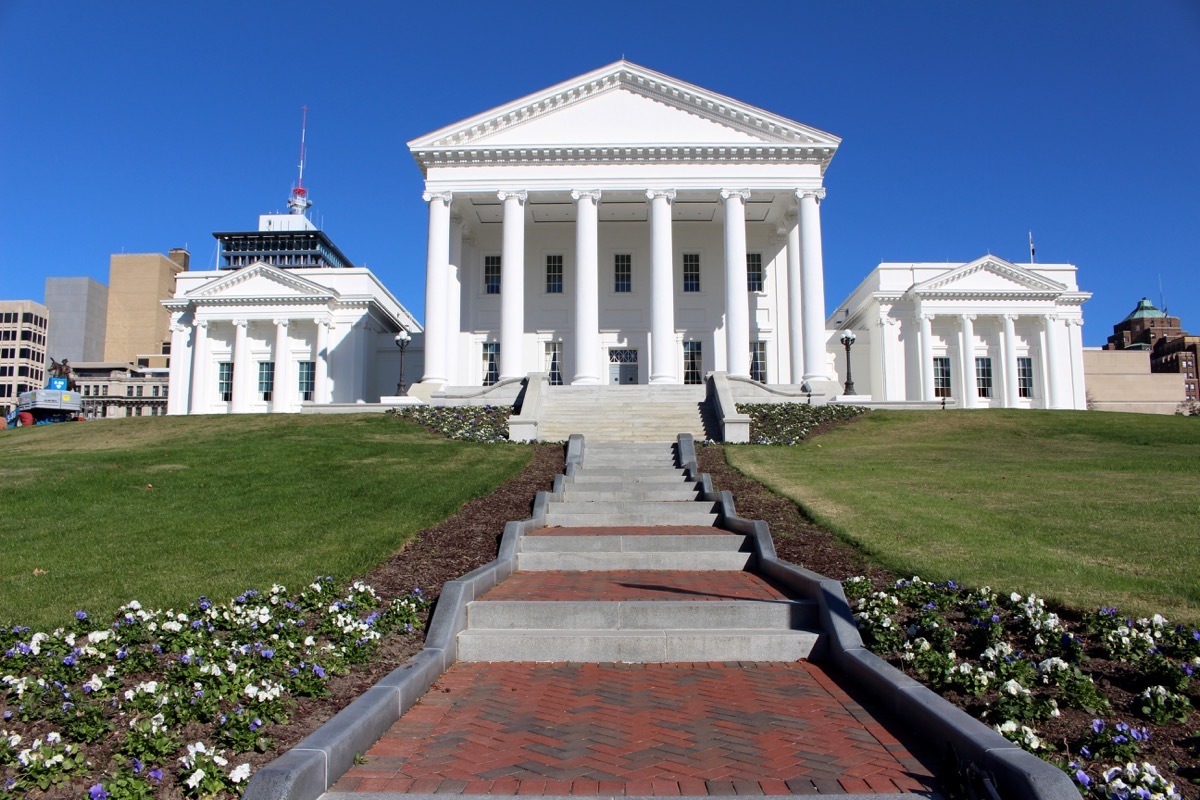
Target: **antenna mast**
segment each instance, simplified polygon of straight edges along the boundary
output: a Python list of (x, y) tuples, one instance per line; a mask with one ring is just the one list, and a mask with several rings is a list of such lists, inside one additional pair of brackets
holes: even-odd
[(306, 105), (302, 107), (302, 125), (298, 183), (292, 191), (292, 197), (287, 201), (292, 214), (304, 214), (313, 203), (307, 199), (307, 191), (303, 186), (303, 174), (306, 152), (306, 129), (307, 107)]

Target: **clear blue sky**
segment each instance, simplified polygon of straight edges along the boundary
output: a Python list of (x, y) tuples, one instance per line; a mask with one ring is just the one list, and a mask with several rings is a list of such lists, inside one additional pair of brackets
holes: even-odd
[(987, 253), (1025, 262), (1032, 228), (1039, 261), (1075, 263), (1081, 287), (1095, 295), (1084, 307), (1086, 345), (1099, 345), (1142, 296), (1164, 301), (1193, 333), (1200, 333), (1200, 3), (1190, 0), (1069, 2), (587, 3), (446, 3), (350, 2), (56, 2), (0, 0), (0, 298), (42, 300), (45, 277), (88, 275), (107, 283), (108, 254), (188, 247), (197, 269), (214, 263), (213, 230), (253, 229), (260, 213), (282, 210), (296, 176), (301, 105), (310, 106), (306, 176), (318, 222), (354, 263), (368, 266), (422, 319), (426, 218), (420, 174), (404, 144), (414, 137), (622, 58), (837, 134), (844, 141), (826, 176), (829, 195), (822, 207), (828, 309), (833, 309), (879, 261), (967, 261)]

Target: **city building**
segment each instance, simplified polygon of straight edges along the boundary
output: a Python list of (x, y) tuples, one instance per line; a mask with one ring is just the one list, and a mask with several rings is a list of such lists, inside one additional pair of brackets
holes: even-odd
[(186, 249), (174, 248), (166, 256), (156, 253), (134, 254), (113, 254), (110, 258), (107, 316), (103, 362), (134, 363), (144, 367), (168, 367), (170, 354), (170, 313), (163, 307), (163, 301), (175, 296), (177, 278), (188, 269), (190, 255)]
[(177, 276), (174, 296), (162, 303), (170, 316), (170, 378), (168, 408), (170, 414), (298, 412), (308, 407), (371, 403), (398, 394), (403, 350), (397, 346), (399, 332), (419, 333), (422, 328), (368, 269), (354, 266), (306, 214), (311, 204), (303, 187), (295, 189), (289, 203), (291, 214), (260, 215), (257, 231), (213, 234), (221, 243), (223, 262), (217, 270), (183, 272)]
[(1143, 297), (1132, 312), (1123, 320), (1115, 325), (1113, 335), (1109, 337), (1104, 350), (1146, 350), (1150, 352), (1150, 371), (1157, 373), (1175, 373), (1181, 375), (1185, 395), (1184, 401), (1200, 401), (1200, 382), (1196, 371), (1200, 363), (1200, 336), (1191, 336), (1182, 328), (1180, 318), (1169, 316), (1166, 312), (1155, 307), (1148, 299)]
[(168, 369), (143, 367), (125, 362), (80, 362), (70, 364), (76, 390), (81, 397), (83, 416), (90, 420), (107, 418), (145, 416), (159, 416), (167, 414), (168, 390)]
[(46, 347), (49, 322), (49, 312), (46, 306), (30, 300), (0, 301), (0, 415), (5, 415), (16, 406), (18, 396), (23, 392), (44, 387), (48, 363)]
[(1173, 415), (1186, 399), (1183, 375), (1151, 371), (1150, 350), (1143, 348), (1116, 349), (1098, 348), (1087, 348), (1082, 352), (1087, 384), (1087, 406), (1089, 410)]
[(878, 265), (830, 318), (831, 348), (838, 356), (835, 370), (845, 375), (845, 354), (839, 346), (842, 331), (849, 330), (856, 336), (850, 350), (852, 373), (858, 394), (881, 402), (947, 400), (962, 408), (1087, 408), (1082, 349), (1082, 303), (1092, 295), (1078, 289), (1075, 266), (1068, 264), (1015, 264), (990, 254), (965, 264), (927, 263), (886, 263)]
[(45, 281), (45, 305), (49, 311), (52, 322), (48, 329), (47, 352), (51, 359), (61, 362), (101, 361), (104, 357), (108, 296), (108, 287), (89, 277), (50, 278)]

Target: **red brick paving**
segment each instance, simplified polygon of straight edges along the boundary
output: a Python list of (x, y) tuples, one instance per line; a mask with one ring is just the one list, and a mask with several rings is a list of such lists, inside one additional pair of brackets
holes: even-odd
[(619, 570), (615, 571), (539, 571), (517, 572), (482, 596), (481, 600), (592, 601), (670, 600), (676, 601), (735, 600), (777, 601), (790, 598), (784, 592), (761, 577), (749, 572), (739, 571)]
[(806, 661), (722, 664), (457, 663), (368, 753), (367, 763), (353, 767), (331, 791), (546, 795), (759, 795), (928, 791), (935, 786), (931, 771), (817, 665)]

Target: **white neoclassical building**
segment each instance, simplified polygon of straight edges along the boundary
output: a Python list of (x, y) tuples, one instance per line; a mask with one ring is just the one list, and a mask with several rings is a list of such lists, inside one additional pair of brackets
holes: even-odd
[(257, 231), (214, 234), (222, 246), (224, 270), (182, 272), (177, 276), (175, 296), (164, 303), (171, 313), (171, 360), (167, 414), (298, 412), (308, 406), (378, 403), (380, 398), (397, 394), (400, 377), (400, 354), (395, 338), (400, 330), (419, 334), (421, 327), (369, 269), (351, 266), (339, 249), (303, 214), (310, 204), (301, 192), (291, 202), (294, 214), (261, 215)]
[(851, 372), (857, 393), (877, 402), (952, 401), (959, 407), (1086, 409), (1082, 351), (1082, 305), (1091, 295), (1078, 289), (1075, 266), (1068, 264), (1015, 264), (990, 254), (965, 264), (927, 263), (885, 263), (878, 265), (829, 319), (831, 351), (837, 353), (836, 370), (845, 375), (845, 353), (840, 341), (843, 329), (856, 335), (851, 348)]
[(824, 173), (841, 141), (835, 136), (625, 61), (621, 61), (413, 140), (408, 144), (424, 175), (429, 224), (425, 324), (425, 372), (417, 392), (428, 395), (444, 387), (478, 386), (545, 372), (553, 384), (699, 384), (710, 370), (765, 383), (793, 384), (828, 379), (820, 215)]

